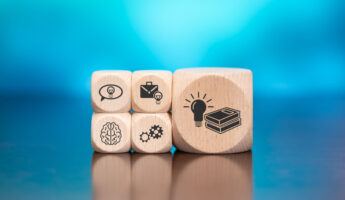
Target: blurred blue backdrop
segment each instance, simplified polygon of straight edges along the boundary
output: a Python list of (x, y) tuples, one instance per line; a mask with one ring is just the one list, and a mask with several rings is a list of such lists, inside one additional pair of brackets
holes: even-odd
[(241, 67), (251, 69), (254, 74), (254, 84), (255, 96), (278, 96), (288, 97), (333, 94), (345, 94), (345, 22), (344, 1), (340, 0), (273, 1), (266, 0), (220, 1), (211, 0), (199, 1), (126, 1), (32, 0), (1, 0), (0, 5), (0, 96), (7, 96), (75, 96), (89, 98), (91, 73), (96, 70), (107, 69), (127, 69), (132, 71), (142, 69), (167, 69), (173, 71), (182, 67), (211, 66)]
[(92, 149), (90, 143), (90, 124), (92, 113), (90, 98), (90, 84), (92, 71), (107, 69), (126, 69), (132, 71), (146, 69), (165, 69), (173, 71), (183, 67), (216, 66), (250, 68), (254, 73), (254, 144), (253, 149), (254, 195), (258, 199), (307, 199), (305, 194), (323, 199), (338, 195), (343, 197), (344, 176), (345, 88), (345, 0), (275, 0), (198, 0), (153, 1), (149, 0), (96, 0), (0, 0), (0, 164), (0, 196), (4, 199), (90, 199)]

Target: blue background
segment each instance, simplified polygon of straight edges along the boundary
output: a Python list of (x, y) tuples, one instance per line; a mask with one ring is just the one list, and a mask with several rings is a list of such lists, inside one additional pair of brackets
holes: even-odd
[(341, 0), (307, 0), (303, 1), (285, 0), (253, 0), (231, 1), (210, 0), (172, 1), (132, 1), (30, 0), (0, 0), (0, 111), (0, 195), (5, 199), (89, 199), (91, 191), (91, 159), (93, 151), (90, 144), (90, 125), (92, 112), (90, 98), (90, 80), (93, 71), (107, 69), (124, 69), (133, 71), (144, 69), (165, 69), (173, 71), (185, 67), (215, 66), (248, 68), (253, 71), (254, 85), (253, 196), (258, 199), (313, 199), (338, 198), (344, 196), (345, 174), (345, 62), (345, 2)]
[(0, 4), (0, 68), (0, 95), (61, 96), (77, 96), (88, 97), (90, 92), (90, 79), (92, 71), (104, 69), (126, 69), (134, 71), (140, 69), (163, 69), (174, 70), (182, 67), (211, 66), (238, 67), (247, 68), (253, 70), (255, 96), (305, 96), (321, 94), (345, 94), (345, 24), (344, 1), (338, 0), (279, 1), (259, 0), (229, 1), (90, 1), (65, 0), (47, 1), (3, 0)]

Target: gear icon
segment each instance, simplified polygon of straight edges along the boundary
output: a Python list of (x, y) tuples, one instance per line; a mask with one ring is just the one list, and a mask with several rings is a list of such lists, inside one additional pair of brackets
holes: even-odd
[(163, 134), (163, 130), (162, 127), (159, 126), (159, 125), (155, 125), (151, 127), (150, 132), (149, 131), (150, 137), (151, 137), (155, 139), (159, 139)]
[(147, 132), (142, 132), (140, 135), (140, 140), (143, 142), (148, 142), (150, 140), (150, 136), (149, 135)]

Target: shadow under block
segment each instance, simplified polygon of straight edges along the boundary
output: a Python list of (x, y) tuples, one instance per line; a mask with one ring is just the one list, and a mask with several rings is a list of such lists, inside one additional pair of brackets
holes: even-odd
[(103, 154), (94, 152), (92, 158), (92, 178), (93, 198), (91, 199), (98, 200), (113, 200), (117, 199), (119, 200), (130, 199), (131, 187), (131, 158), (129, 153), (121, 154)]
[(225, 200), (231, 199), (242, 200), (251, 200), (253, 191), (252, 190), (253, 186), (252, 169), (252, 151), (235, 154), (211, 155), (205, 155), (191, 154), (179, 152), (176, 152), (173, 158), (173, 175), (172, 200), (184, 200), (191, 199), (206, 200), (210, 199)]
[(118, 153), (129, 152), (131, 148), (131, 115), (128, 113), (94, 113), (92, 117), (91, 134), (91, 143), (93, 148), (96, 152), (107, 153)]
[(141, 71), (135, 71), (132, 75), (132, 108), (135, 112), (150, 113), (159, 113), (166, 112), (170, 111), (171, 107), (172, 83), (172, 74), (170, 71), (156, 70), (145, 70)]
[(233, 68), (193, 68), (177, 70), (174, 74), (173, 83), (172, 119), (173, 117), (173, 144), (180, 150), (195, 153), (210, 153), (214, 154), (221, 153), (231, 153), (247, 151), (251, 149), (253, 141), (253, 96), (252, 73), (250, 70)]
[(92, 74), (91, 85), (91, 99), (92, 107), (95, 112), (106, 112), (110, 113), (119, 112), (129, 112), (131, 109), (131, 76), (132, 76), (130, 71), (114, 70), (110, 70), (106, 71), (97, 71)]
[(132, 190), (133, 194), (132, 199), (135, 200), (161, 200), (170, 199), (170, 193), (172, 178), (172, 156), (169, 152), (165, 154), (132, 154)]
[(146, 153), (162, 153), (169, 152), (172, 147), (172, 132), (171, 117), (169, 113), (134, 113), (132, 116), (132, 137), (131, 135), (132, 143), (132, 147), (135, 152)]

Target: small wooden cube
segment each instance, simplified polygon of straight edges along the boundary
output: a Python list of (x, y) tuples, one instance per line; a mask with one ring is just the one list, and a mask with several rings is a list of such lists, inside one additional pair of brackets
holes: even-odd
[(160, 153), (169, 152), (172, 147), (172, 135), (171, 118), (170, 114), (166, 113), (134, 113), (132, 116), (132, 147), (135, 152), (146, 153)]
[(132, 76), (132, 108), (135, 112), (150, 113), (159, 113), (166, 112), (170, 111), (171, 107), (171, 102), (172, 74), (170, 71), (154, 70), (145, 70), (141, 71), (135, 71)]
[(93, 198), (91, 199), (98, 200), (113, 200), (117, 199), (119, 200), (130, 199), (131, 189), (131, 157), (129, 153), (121, 154), (103, 154), (94, 152), (92, 158), (92, 166), (91, 164), (92, 172), (92, 178)]
[(115, 70), (108, 70), (106, 71), (97, 71), (92, 74), (91, 87), (91, 97), (92, 107), (95, 112), (106, 112), (110, 113), (115, 112), (129, 112), (131, 109), (131, 71)]
[(132, 157), (132, 200), (161, 200), (170, 199), (171, 192), (172, 178), (172, 156), (169, 152), (165, 154), (133, 154)]
[(179, 149), (183, 151), (195, 153), (210, 153), (214, 154), (221, 153), (232, 153), (246, 151), (251, 149), (253, 141), (253, 97), (252, 72), (246, 69), (228, 68), (193, 68), (177, 70), (174, 74), (173, 85), (173, 99), (172, 103), (173, 111), (173, 141), (175, 146)]
[(94, 113), (92, 117), (91, 134), (91, 141), (93, 149), (97, 152), (106, 153), (116, 153), (129, 152), (131, 149), (131, 115), (128, 113)]

